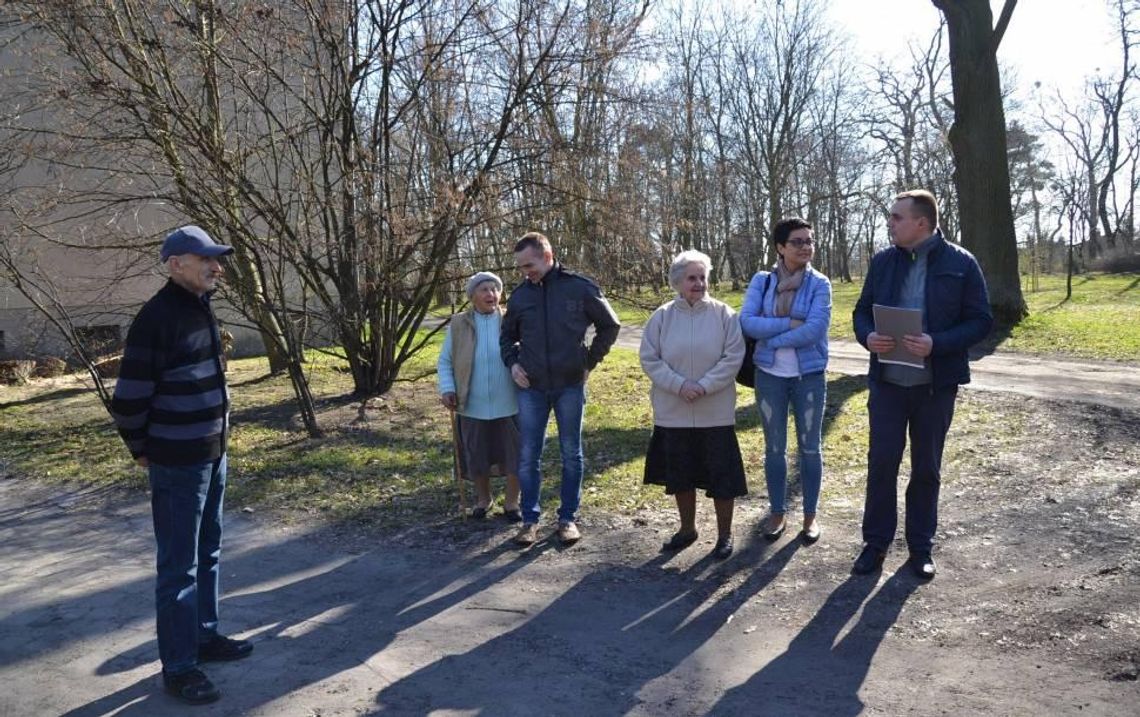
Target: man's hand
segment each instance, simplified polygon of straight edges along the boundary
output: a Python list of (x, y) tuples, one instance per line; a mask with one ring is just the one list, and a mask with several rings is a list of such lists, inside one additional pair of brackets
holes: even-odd
[(686, 401), (691, 402), (706, 394), (705, 390), (699, 383), (689, 380), (685, 380), (680, 390), (680, 394)]
[(511, 375), (513, 380), (518, 387), (524, 389), (529, 388), (530, 384), (528, 375), (524, 368), (518, 363), (511, 366)]
[(919, 335), (905, 335), (902, 341), (904, 348), (909, 352), (917, 356), (925, 358), (931, 354), (933, 346), (933, 341), (930, 335), (924, 333)]
[(867, 337), (867, 346), (869, 350), (875, 353), (887, 353), (895, 348), (895, 342), (892, 336), (871, 332)]
[(145, 456), (141, 456), (137, 458), (136, 457), (135, 461), (137, 465), (143, 468), (149, 468), (149, 459)]
[(441, 402), (444, 407), (450, 410), (456, 410), (458, 406), (458, 402), (456, 393), (452, 392), (441, 394), (440, 399)]

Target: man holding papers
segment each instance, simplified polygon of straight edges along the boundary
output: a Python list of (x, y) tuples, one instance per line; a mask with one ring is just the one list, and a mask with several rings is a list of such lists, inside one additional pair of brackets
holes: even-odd
[(870, 427), (867, 489), (863, 521), (864, 548), (853, 566), (854, 574), (867, 574), (879, 570), (896, 532), (898, 471), (909, 432), (911, 447), (911, 474), (906, 493), (905, 535), (910, 555), (908, 563), (919, 578), (932, 579), (937, 569), (931, 554), (936, 528), (943, 446), (952, 419), (958, 386), (970, 382), (967, 349), (987, 335), (993, 323), (984, 277), (975, 258), (964, 249), (945, 240), (939, 228), (936, 198), (925, 189), (900, 193), (891, 207), (888, 226), (893, 246), (873, 256), (853, 316), (856, 339), (871, 352), (868, 408)]

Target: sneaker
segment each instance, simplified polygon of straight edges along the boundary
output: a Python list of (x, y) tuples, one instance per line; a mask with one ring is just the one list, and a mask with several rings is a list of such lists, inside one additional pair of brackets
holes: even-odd
[(537, 530), (538, 526), (534, 523), (525, 523), (516, 534), (512, 540), (517, 544), (523, 546), (529, 546), (534, 544), (538, 539)]
[(174, 675), (163, 672), (163, 683), (165, 692), (187, 704), (206, 704), (217, 700), (220, 696), (220, 692), (206, 676), (203, 672), (197, 669), (193, 669), (187, 672)]
[(247, 657), (253, 652), (253, 644), (247, 640), (236, 640), (220, 635), (215, 635), (209, 642), (198, 645), (198, 662), (208, 662), (231, 661)]
[(571, 545), (577, 542), (581, 538), (581, 534), (574, 521), (560, 521), (557, 533), (560, 541), (563, 545)]

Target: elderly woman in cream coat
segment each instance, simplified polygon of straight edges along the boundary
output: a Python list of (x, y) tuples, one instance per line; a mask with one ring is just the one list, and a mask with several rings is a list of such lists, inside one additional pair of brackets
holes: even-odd
[(654, 415), (654, 428), (647, 453), (644, 482), (665, 486), (666, 493), (675, 497), (680, 517), (680, 529), (663, 546), (663, 551), (678, 551), (692, 544), (699, 536), (695, 525), (697, 489), (702, 489), (714, 502), (719, 535), (712, 554), (718, 559), (725, 559), (733, 553), (732, 522), (735, 499), (747, 493), (745, 472), (735, 431), (735, 378), (744, 357), (745, 345), (734, 309), (708, 295), (709, 257), (699, 251), (682, 251), (670, 264), (670, 285), (679, 292), (676, 299), (658, 308), (645, 326), (640, 349), (640, 363), (652, 382), (651, 399)]
[(518, 406), (516, 388), (509, 371), (500, 358), (499, 337), (503, 310), (500, 303), (503, 286), (501, 279), (492, 272), (478, 272), (469, 279), (466, 290), (471, 303), (470, 309), (455, 316), (450, 323), (437, 365), (440, 400), (445, 407), (458, 413), (459, 441), (463, 462), (463, 476), (475, 483), (476, 501), (471, 517), (484, 519), (491, 503), (490, 478), (492, 474), (506, 474), (506, 487), (503, 514), (509, 522), (520, 522), (522, 517), (519, 507), (518, 458), (520, 441), (517, 420)]

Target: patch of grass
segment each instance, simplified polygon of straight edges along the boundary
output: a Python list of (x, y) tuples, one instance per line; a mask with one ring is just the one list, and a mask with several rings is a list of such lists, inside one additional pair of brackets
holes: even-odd
[[(352, 384), (345, 365), (335, 357), (316, 355), (308, 367), (324, 437), (308, 438), (295, 414), (292, 391), (286, 376), (268, 377), (264, 358), (232, 361), (229, 376), (233, 401), (233, 432), (230, 445), (229, 505), (267, 512), (286, 520), (314, 518), (393, 529), (455, 516), (458, 498), (452, 472), (452, 447), (448, 413), (438, 404), (434, 377), (400, 382), (386, 395), (364, 404), (346, 398)], [(75, 376), (2, 389), (0, 408), (0, 469), (46, 481), (146, 488), (145, 474), (133, 465), (99, 400)], [(642, 510), (672, 510), (673, 502), (660, 487), (642, 485), (644, 457), (653, 423), (648, 380), (641, 370), (635, 350), (615, 349), (590, 377), (585, 428), (586, 474), (582, 510), (626, 514)], [(829, 376), (824, 428), (825, 470), (823, 500), (828, 510), (858, 510), (862, 502), (867, 444), (866, 390), (863, 377)], [(969, 447), (1001, 434), (1003, 441), (1017, 443), (1028, 430), (1026, 416), (1009, 400), (1001, 411), (990, 410), (988, 401), (968, 392), (960, 402), (947, 452), (947, 482), (958, 471), (983, 470), (988, 459)], [(745, 500), (762, 503), (766, 492), (763, 475), (764, 443), (752, 390), (737, 387), (737, 433), (745, 461), (751, 495)], [(558, 505), (560, 461), (553, 419), (544, 460), (543, 505), (549, 516)], [(422, 375), (433, 367), (441, 338), (406, 366), (406, 376)], [(794, 429), (790, 429), (789, 474), (795, 476)], [(800, 495), (794, 478), (789, 493)]]
[[(294, 413), (292, 391), (285, 376), (270, 377), (263, 358), (231, 361), (229, 377), (233, 403), (233, 431), (230, 444), (229, 505), (270, 512), (285, 519), (314, 517), (333, 522), (350, 521), (392, 529), (456, 514), (457, 494), (452, 472), (452, 453), (448, 413), (437, 403), (434, 378), (398, 383), (386, 396), (370, 401), (362, 414), (360, 402), (345, 399), (352, 385), (343, 363), (324, 355), (309, 363), (310, 376), (325, 437), (309, 439)], [(74, 377), (65, 389), (56, 382), (36, 382), (18, 389), (5, 389), (0, 407), (0, 461), (10, 472), (49, 481), (101, 485), (110, 484), (146, 489), (145, 473), (134, 466), (97, 398)], [(591, 376), (584, 437), (587, 459), (583, 509), (627, 514), (645, 508), (671, 508), (672, 502), (660, 487), (642, 485), (644, 455), (653, 425), (648, 382), (633, 350), (615, 349)], [(826, 416), (827, 495), (854, 492), (866, 445), (862, 380), (832, 376)], [(738, 392), (738, 433), (754, 498), (763, 495), (763, 440), (750, 389)], [(545, 509), (553, 512), (558, 502), (560, 460), (553, 419), (543, 463)], [(407, 366), (409, 376), (424, 372), (434, 364), (438, 349), (432, 347)]]
[(1131, 361), (1140, 361), (1140, 274), (1093, 274), (1074, 276), (1072, 297), (1066, 300), (1066, 279), (1064, 275), (1047, 275), (1040, 277), (1039, 288), (1036, 292), (1023, 288), (1030, 313), (1029, 317), (1013, 328), (1001, 345), (1003, 349), (1036, 354), (1059, 354), (1085, 358)]

